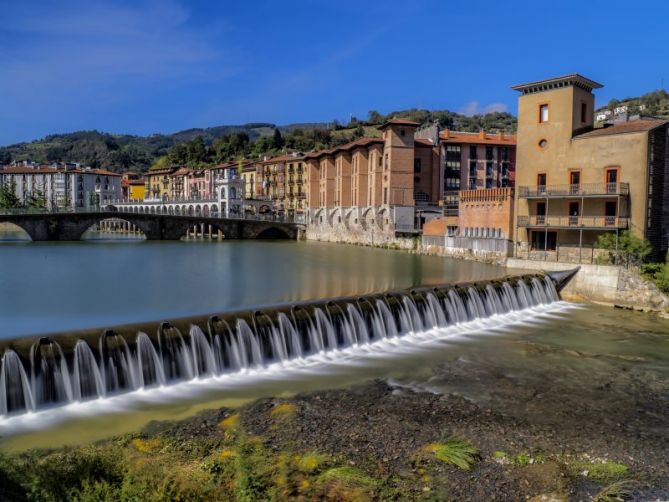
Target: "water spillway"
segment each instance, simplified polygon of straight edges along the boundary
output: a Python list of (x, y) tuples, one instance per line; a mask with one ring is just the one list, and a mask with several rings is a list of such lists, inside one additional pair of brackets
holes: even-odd
[(347, 349), (370, 347), (381, 340), (398, 339), (406, 335), (475, 321), (558, 301), (559, 291), (572, 276), (547, 274), (510, 277), (494, 281), (416, 288), (409, 290), (310, 302), (169, 322), (111, 329), (102, 331), (41, 337), (37, 341), (17, 340), (6, 342), (0, 366), (0, 416), (13, 416), (79, 402), (103, 399), (140, 390), (148, 390), (194, 380), (247, 371)]

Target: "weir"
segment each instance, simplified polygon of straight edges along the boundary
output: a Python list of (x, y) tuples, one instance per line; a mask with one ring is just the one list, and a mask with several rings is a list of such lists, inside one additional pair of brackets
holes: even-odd
[(21, 414), (70, 403), (105, 398), (120, 394), (253, 369), (347, 348), (372, 344), (377, 341), (490, 317), (558, 301), (559, 292), (575, 272), (568, 274), (525, 275), (484, 282), (414, 288), (410, 290), (298, 303), (253, 311), (242, 311), (204, 318), (191, 318), (162, 323), (125, 326), (114, 329), (55, 335), (33, 341), (25, 339), (0, 341), (4, 349), (0, 367), (0, 417)]

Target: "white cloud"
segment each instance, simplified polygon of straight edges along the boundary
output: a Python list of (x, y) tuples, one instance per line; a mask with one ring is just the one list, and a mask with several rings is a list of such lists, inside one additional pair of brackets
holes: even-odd
[(508, 108), (506, 104), (502, 103), (492, 103), (482, 107), (478, 101), (471, 101), (462, 106), (458, 111), (459, 113), (468, 116), (470, 116), (498, 112), (505, 112)]

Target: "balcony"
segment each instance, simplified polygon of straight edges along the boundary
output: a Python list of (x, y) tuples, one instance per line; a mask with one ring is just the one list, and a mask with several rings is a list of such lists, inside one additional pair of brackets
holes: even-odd
[(530, 216), (518, 216), (518, 227), (535, 228), (573, 229), (577, 230), (586, 229), (606, 230), (625, 229), (629, 228), (629, 218), (618, 217), (614, 216), (551, 216), (534, 215)]
[(574, 185), (569, 184), (561, 185), (540, 185), (532, 187), (526, 186), (519, 187), (519, 196), (522, 198), (539, 198), (543, 199), (548, 198), (598, 197), (625, 196), (629, 194), (629, 183), (586, 183)]

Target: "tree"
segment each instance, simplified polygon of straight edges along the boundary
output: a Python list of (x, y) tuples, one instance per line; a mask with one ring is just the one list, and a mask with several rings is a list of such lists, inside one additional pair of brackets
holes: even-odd
[(613, 233), (606, 233), (599, 236), (596, 243), (596, 247), (609, 251), (611, 261), (615, 264), (620, 264), (627, 267), (630, 265), (638, 265), (646, 259), (652, 250), (650, 243), (645, 239), (637, 237), (627, 230), (622, 232), (617, 236)]
[(374, 125), (381, 124), (383, 121), (383, 116), (378, 112), (374, 110), (370, 110), (368, 113), (368, 122), (370, 125)]
[(16, 182), (12, 179), (9, 183), (5, 183), (0, 185), (0, 209), (17, 209), (22, 207), (21, 201), (16, 194)]
[(357, 126), (354, 131), (352, 137), (353, 140), (358, 139), (364, 137), (365, 133), (364, 127), (363, 127), (362, 123), (358, 123)]
[(28, 201), (28, 208), (40, 211), (45, 210), (47, 206), (47, 201), (45, 193), (43, 189), (38, 187), (33, 190), (29, 196)]
[(275, 128), (274, 131), (272, 143), (273, 148), (278, 149), (279, 149), (283, 148), (284, 144), (284, 140), (278, 128)]

